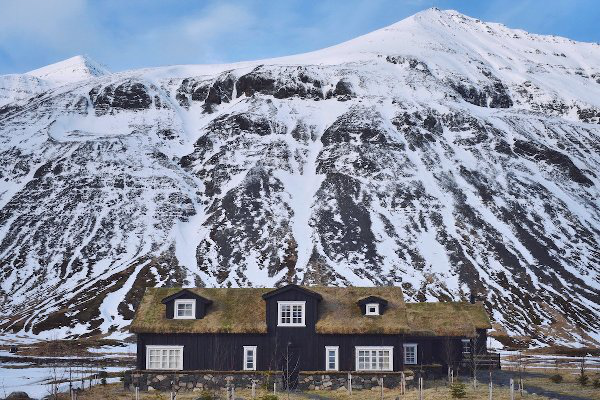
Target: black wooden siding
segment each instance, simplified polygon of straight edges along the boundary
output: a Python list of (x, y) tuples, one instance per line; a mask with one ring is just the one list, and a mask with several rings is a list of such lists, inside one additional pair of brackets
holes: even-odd
[[(175, 345), (184, 346), (184, 370), (243, 370), (243, 346), (257, 346), (257, 370), (281, 370), (288, 343), (290, 347), (290, 354), (299, 354), (298, 363), (298, 371), (325, 371), (325, 346), (339, 346), (339, 371), (356, 371), (355, 358), (355, 346), (393, 346), (393, 370), (398, 371), (403, 369), (403, 343), (418, 343), (418, 364), (428, 365), (435, 364), (447, 364), (446, 338), (406, 337), (399, 335), (305, 335), (298, 332), (287, 332), (282, 334), (278, 333), (274, 335), (258, 334), (252, 335), (248, 334), (139, 334), (137, 342), (137, 369), (145, 369), (146, 359), (146, 345)], [(456, 361), (460, 360), (462, 347), (460, 338), (450, 338), (452, 358)]]

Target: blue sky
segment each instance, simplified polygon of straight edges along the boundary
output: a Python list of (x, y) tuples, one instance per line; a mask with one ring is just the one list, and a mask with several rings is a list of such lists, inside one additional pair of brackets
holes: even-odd
[(582, 41), (600, 42), (600, 8), (597, 0), (394, 0), (273, 0), (269, 1), (251, 0), (226, 1), (204, 0), (0, 0), (0, 74), (25, 72), (79, 54), (86, 54), (114, 71), (140, 67), (175, 64), (228, 62), (286, 55), (314, 50), (338, 43), (396, 22), (421, 10), (434, 6), (444, 9), (455, 9), (465, 14), (488, 21), (501, 22), (510, 27), (524, 29), (535, 33), (559, 35)]

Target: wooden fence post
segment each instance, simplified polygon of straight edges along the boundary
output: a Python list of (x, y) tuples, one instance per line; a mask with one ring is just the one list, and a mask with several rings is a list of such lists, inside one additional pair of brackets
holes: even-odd
[(510, 380), (510, 400), (514, 400), (514, 382), (512, 378)]
[(423, 378), (421, 377), (419, 377), (419, 383), (418, 381), (419, 391), (419, 400), (423, 400)]
[(493, 385), (492, 381), (490, 381), (489, 386), (489, 393), (488, 400), (493, 400)]
[(380, 380), (380, 390), (381, 400), (383, 400), (384, 396), (383, 389), (383, 377), (381, 377)]
[(276, 394), (276, 382), (274, 382), (273, 385), (273, 394), (277, 395)]
[(406, 391), (406, 383), (405, 374), (403, 370), (401, 373), (401, 395), (404, 395)]
[(256, 395), (256, 381), (254, 380), (252, 380), (252, 390), (251, 394), (253, 400), (254, 399)]
[(352, 394), (352, 377), (351, 373), (348, 373), (348, 390), (350, 397)]

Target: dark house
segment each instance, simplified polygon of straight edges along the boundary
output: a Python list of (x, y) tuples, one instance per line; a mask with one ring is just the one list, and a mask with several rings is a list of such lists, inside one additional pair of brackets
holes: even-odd
[(486, 330), (492, 327), (482, 303), (405, 303), (400, 287), (309, 287), (290, 285), (278, 289), (252, 288), (195, 288), (191, 289), (147, 288), (130, 330), (137, 334), (137, 370), (212, 370), (221, 371), (242, 370), (347, 371), (400, 371), (406, 368), (457, 363), (476, 352), (485, 352)]

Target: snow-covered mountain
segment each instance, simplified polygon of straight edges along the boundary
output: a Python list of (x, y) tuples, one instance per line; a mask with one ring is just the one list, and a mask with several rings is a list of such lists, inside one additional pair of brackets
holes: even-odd
[(146, 285), (271, 286), (284, 281), (336, 285), (402, 285), (409, 300), (464, 299), (473, 291), (481, 295), (497, 324), (498, 333), (534, 338), (535, 343), (598, 344), (600, 340), (600, 45), (550, 36), (540, 36), (473, 19), (453, 11), (427, 10), (393, 25), (331, 48), (296, 56), (226, 65), (175, 66), (111, 73), (89, 61), (66, 62), (21, 75), (11, 75), (13, 92), (27, 93), (30, 78), (52, 83), (0, 107), (0, 297), (0, 328), (7, 331), (70, 335), (110, 332), (118, 336), (130, 319)]
[(0, 107), (12, 102), (24, 100), (45, 92), (50, 89), (66, 84), (101, 76), (111, 73), (105, 67), (85, 56), (76, 56), (66, 60), (56, 63), (22, 74), (0, 75)]

